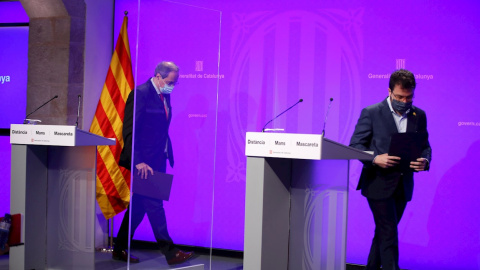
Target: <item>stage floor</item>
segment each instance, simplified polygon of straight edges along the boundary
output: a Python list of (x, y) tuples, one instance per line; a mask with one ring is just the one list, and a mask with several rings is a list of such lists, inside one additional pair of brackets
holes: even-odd
[[(173, 269), (180, 268), (186, 270), (191, 266), (204, 265), (205, 270), (210, 269), (210, 263), (212, 266), (212, 270), (243, 270), (243, 259), (239, 258), (226, 257), (222, 256), (212, 256), (211, 263), (209, 255), (198, 255), (193, 259), (185, 263), (174, 266), (168, 266), (164, 257), (159, 250), (139, 249), (132, 253), (139, 258), (141, 263), (131, 264), (130, 269)], [(126, 262), (116, 261), (111, 258), (111, 253), (97, 252), (96, 255), (96, 269), (108, 270), (109, 269), (113, 270), (126, 269)], [(9, 259), (8, 255), (2, 255), (0, 258), (0, 270), (9, 270)], [(365, 266), (361, 265), (346, 264), (346, 270), (363, 270)], [(192, 268), (195, 270), (202, 269), (200, 268)]]
[[(140, 259), (140, 263), (130, 265), (130, 269), (169, 269), (184, 268), (188, 269), (189, 266), (204, 265), (204, 269), (209, 269), (210, 263), (212, 266), (211, 270), (239, 270), (243, 269), (243, 260), (238, 258), (234, 258), (217, 256), (213, 256), (211, 261), (209, 255), (198, 255), (194, 258), (184, 263), (173, 266), (169, 266), (160, 251), (156, 250), (148, 250), (143, 249), (139, 250), (136, 250), (132, 253)], [(98, 252), (95, 254), (96, 262), (96, 269), (108, 270), (109, 269), (115, 270), (120, 269), (127, 269), (127, 264), (124, 262), (116, 261), (111, 258), (111, 253)], [(9, 260), (8, 255), (2, 255), (0, 258), (0, 270), (9, 270)], [(202, 268), (193, 268), (196, 270)]]

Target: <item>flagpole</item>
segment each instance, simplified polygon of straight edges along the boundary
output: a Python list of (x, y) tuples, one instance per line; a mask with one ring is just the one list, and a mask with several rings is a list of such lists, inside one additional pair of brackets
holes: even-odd
[[(104, 208), (100, 207), (105, 216), (107, 222), (106, 224), (107, 236), (106, 240), (104, 237), (104, 244), (106, 241), (106, 247), (98, 247), (94, 249), (99, 252), (112, 253), (113, 249), (114, 219), (113, 220), (114, 215), (118, 214), (123, 209), (118, 209), (119, 205), (116, 205), (117, 208), (114, 210), (114, 214), (112, 216), (112, 212), (104, 212)], [(128, 11), (124, 10), (124, 15), (125, 13), (124, 22), (122, 25), (122, 29), (120, 32), (118, 40), (116, 45), (114, 44), (113, 50), (113, 54), (119, 53), (124, 56), (128, 56), (128, 62), (131, 70), (130, 57), (130, 51), (128, 43), (128, 36), (126, 30), (127, 23), (128, 17)], [(111, 97), (106, 90), (109, 79), (112, 80), (112, 77), (107, 74), (107, 78), (102, 93), (97, 110), (101, 109), (100, 111), (104, 110), (103, 106), (109, 102), (101, 102), (104, 94), (107, 97)], [(124, 101), (125, 102), (129, 92), (133, 89), (133, 77), (131, 72), (126, 74), (127, 85), (127, 92), (122, 92), (121, 96), (125, 96)], [(90, 129), (94, 128), (99, 131), (97, 135), (101, 135), (105, 133), (111, 132), (111, 130), (106, 131), (101, 129), (103, 128), (98, 125), (97, 113), (96, 112), (94, 120)], [(122, 54), (122, 51), (116, 52), (118, 50), (117, 45), (125, 40), (126, 37), (126, 43), (125, 43), (127, 54)], [(99, 156), (100, 160), (105, 167), (104, 159), (104, 156)], [(116, 68), (111, 68), (114, 63), (113, 58), (112, 56), (112, 61), (110, 64), (110, 68), (113, 70), (116, 70)], [(118, 91), (125, 91), (125, 89), (115, 89)], [(121, 194), (113, 194), (113, 196), (118, 196)], [(118, 132), (113, 131), (118, 137)], [(97, 196), (97, 200), (100, 206), (100, 202)], [(113, 207), (113, 205), (108, 205), (107, 207)], [(119, 75), (117, 74), (113, 74), (114, 77)], [(112, 101), (107, 98), (107, 101), (111, 102)], [(118, 111), (118, 104), (116, 104), (117, 108)], [(114, 180), (112, 177), (110, 181)], [(125, 180), (123, 177), (122, 179), (124, 182)], [(124, 46), (120, 46), (121, 49)], [(117, 65), (120, 63), (115, 63)], [(121, 140), (121, 136), (119, 139)]]
[(114, 226), (114, 217), (112, 217), (112, 218), (107, 221), (110, 221), (111, 220), (110, 224), (111, 226), (109, 232), (110, 236), (108, 237), (110, 237), (110, 241), (109, 248), (110, 249), (113, 251), (113, 234), (114, 228), (113, 230)]

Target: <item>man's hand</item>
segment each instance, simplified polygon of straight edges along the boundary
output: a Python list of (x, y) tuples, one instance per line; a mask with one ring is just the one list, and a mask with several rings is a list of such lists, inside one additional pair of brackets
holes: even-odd
[(401, 158), (396, 156), (389, 156), (388, 153), (384, 153), (386, 154), (377, 155), (374, 160), (373, 163), (378, 166), (382, 168), (388, 168), (394, 166), (398, 164)]
[(423, 158), (417, 158), (417, 160), (415, 161), (411, 161), (410, 164), (410, 168), (411, 168), (418, 172), (419, 171), (424, 171), (427, 164), (427, 159)]
[(136, 167), (138, 171), (138, 175), (142, 176), (141, 177), (141, 179), (147, 179), (149, 170), (152, 176), (153, 174), (153, 169), (147, 164), (142, 162), (142, 163), (137, 164)]

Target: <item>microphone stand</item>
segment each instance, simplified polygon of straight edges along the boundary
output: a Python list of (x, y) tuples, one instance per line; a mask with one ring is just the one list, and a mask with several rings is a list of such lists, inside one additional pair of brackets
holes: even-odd
[(26, 115), (25, 119), (24, 117), (24, 122), (23, 122), (24, 124), (28, 123), (27, 118), (34, 113), (47, 104), (53, 100), (59, 97), (57, 96), (59, 95), (55, 95), (55, 96), (43, 104), (32, 112)]
[(76, 126), (78, 129), (78, 123), (80, 108), (80, 101), (81, 95), (78, 95), (78, 102), (77, 111)]
[(327, 111), (324, 122), (324, 124), (322, 132), (322, 135), (324, 138), (325, 134), (325, 129), (328, 116), (329, 112), (333, 99), (334, 98), (330, 98), (329, 107), (328, 105)]
[(300, 99), (300, 100), (295, 103), (295, 104), (291, 106), (287, 109), (278, 115), (274, 118), (267, 122), (262, 129), (262, 133), (263, 132), (265, 131), (265, 127), (274, 120), (292, 108), (298, 104), (298, 103), (303, 102), (303, 99)]

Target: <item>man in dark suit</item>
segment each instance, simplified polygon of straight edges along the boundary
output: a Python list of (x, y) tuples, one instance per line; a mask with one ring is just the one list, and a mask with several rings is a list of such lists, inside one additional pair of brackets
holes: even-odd
[[(414, 172), (428, 170), (431, 159), (431, 148), (428, 141), (426, 115), (424, 111), (412, 105), (416, 84), (414, 75), (409, 71), (401, 69), (391, 75), (389, 83), (389, 96), (381, 102), (370, 106), (363, 109), (350, 142), (350, 146), (365, 151), (374, 151), (374, 162), (364, 162), (357, 190), (361, 189), (361, 194), (366, 197), (375, 221), (375, 232), (370, 251), (367, 264), (366, 270), (380, 269), (380, 265), (384, 270), (395, 269), (400, 269), (398, 265), (399, 256), (398, 249), (398, 233), (397, 226), (404, 212), (407, 202), (411, 200), (414, 186), (413, 176)], [(415, 132), (424, 135), (425, 140), (421, 143), (421, 156), (410, 162), (410, 169), (402, 169), (399, 165), (401, 158), (397, 156), (392, 156), (388, 154), (391, 138), (394, 133)]]
[[(170, 102), (170, 95), (178, 79), (180, 69), (172, 62), (161, 62), (157, 66), (153, 77), (130, 93), (126, 103), (123, 130), (124, 147), (120, 156), (119, 165), (130, 170), (132, 165), (132, 138), (134, 138), (133, 169), (142, 179), (146, 179), (156, 171), (166, 172), (166, 164), (167, 158), (172, 168), (174, 164), (173, 151), (168, 132), (172, 114), (172, 108)], [(156, 240), (169, 265), (185, 262), (193, 256), (193, 252), (184, 252), (175, 247), (168, 233), (164, 208), (162, 200), (149, 198), (135, 193), (132, 197), (132, 207), (127, 210), (118, 233), (112, 257), (117, 260), (127, 261), (128, 257), (127, 251), (129, 214), (131, 210), (131, 238), (145, 215), (147, 213)], [(130, 255), (130, 262), (140, 262), (137, 257)], [(135, 132), (132, 134), (134, 117), (134, 107), (135, 109)]]

